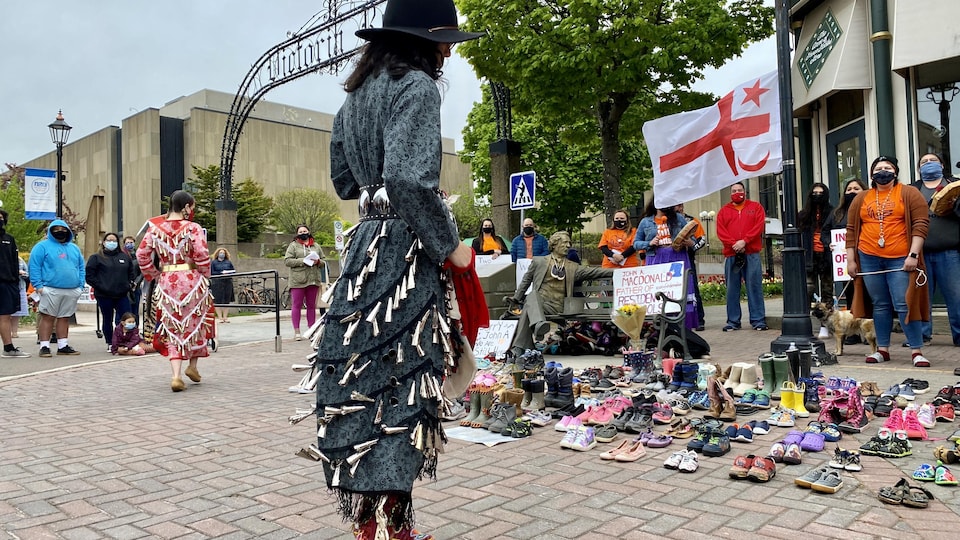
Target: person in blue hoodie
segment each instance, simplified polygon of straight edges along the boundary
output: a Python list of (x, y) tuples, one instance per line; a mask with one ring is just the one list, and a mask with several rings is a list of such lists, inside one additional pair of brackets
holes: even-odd
[(46, 239), (39, 242), (32, 249), (29, 261), (29, 269), (30, 281), (39, 296), (38, 309), (40, 316), (38, 331), (40, 342), (39, 357), (51, 357), (50, 340), (52, 330), (56, 329), (58, 355), (74, 355), (81, 354), (68, 344), (69, 318), (75, 314), (85, 280), (85, 262), (79, 248), (73, 241), (74, 236), (66, 222), (61, 219), (55, 219), (48, 227)]

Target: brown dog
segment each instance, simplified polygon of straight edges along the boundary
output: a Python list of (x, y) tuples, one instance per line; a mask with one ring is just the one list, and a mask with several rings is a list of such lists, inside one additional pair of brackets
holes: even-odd
[(871, 353), (877, 352), (877, 342), (873, 319), (855, 318), (850, 311), (836, 310), (832, 304), (817, 302), (811, 311), (811, 315), (819, 320), (821, 324), (826, 327), (834, 337), (836, 345), (835, 353), (838, 357), (843, 355), (844, 337), (858, 335), (867, 341), (871, 348)]

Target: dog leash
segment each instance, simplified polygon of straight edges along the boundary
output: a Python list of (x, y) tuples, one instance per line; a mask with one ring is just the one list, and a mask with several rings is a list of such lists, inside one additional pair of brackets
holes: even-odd
[[(923, 287), (927, 282), (927, 276), (924, 270), (918, 268), (914, 270), (918, 272), (916, 283), (917, 287)], [(858, 276), (871, 275), (875, 275), (887, 273), (905, 271), (902, 269), (889, 269), (887, 270), (881, 270), (869, 272), (861, 272), (856, 275)], [(838, 297), (843, 297), (847, 289), (853, 281), (852, 279), (847, 281), (839, 295), (834, 297), (834, 303), (836, 306)]]

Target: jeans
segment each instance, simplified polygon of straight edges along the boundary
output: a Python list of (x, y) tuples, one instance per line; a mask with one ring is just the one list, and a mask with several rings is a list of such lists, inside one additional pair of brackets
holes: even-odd
[(739, 328), (741, 324), (742, 312), (740, 302), (741, 282), (745, 283), (747, 296), (750, 323), (754, 328), (765, 324), (765, 309), (762, 286), (762, 275), (760, 253), (746, 254), (746, 263), (743, 268), (738, 268), (734, 263), (736, 257), (727, 257), (725, 261), (725, 278), (727, 286), (726, 301), (727, 324)]
[(111, 346), (115, 326), (119, 323), (123, 314), (131, 311), (131, 305), (127, 295), (120, 298), (111, 298), (96, 296), (96, 302), (102, 318), (101, 323), (101, 328), (106, 344)]
[[(932, 300), (934, 294), (939, 289), (946, 305), (953, 344), (960, 345), (960, 250), (946, 250), (944, 251), (924, 252), (924, 258), (928, 282), (928, 289)], [(928, 337), (932, 336), (932, 315), (931, 321), (922, 323), (922, 335)]]
[(908, 343), (915, 348), (922, 347), (922, 336), (921, 321), (917, 320), (906, 323), (907, 307), (905, 296), (910, 279), (915, 279), (916, 273), (901, 272), (906, 257), (892, 258), (877, 257), (859, 252), (860, 262), (858, 272), (865, 273), (887, 270), (896, 270), (892, 272), (862, 276), (868, 293), (873, 303), (873, 315), (878, 347), (889, 348), (894, 312), (897, 314)]

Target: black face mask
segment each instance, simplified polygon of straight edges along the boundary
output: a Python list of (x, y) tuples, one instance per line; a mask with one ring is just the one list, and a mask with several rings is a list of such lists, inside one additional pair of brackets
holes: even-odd
[(885, 185), (889, 184), (894, 181), (896, 176), (894, 172), (889, 171), (885, 170), (878, 170), (872, 174), (872, 179), (875, 184), (881, 185)]
[(308, 232), (307, 234), (300, 234), (296, 237), (299, 239), (303, 241), (304, 241), (308, 240), (310, 236)]
[(534, 227), (523, 227), (523, 234), (527, 236), (532, 236), (534, 233)]
[(859, 193), (855, 192), (850, 192), (852, 193), (846, 193), (844, 196), (844, 206), (849, 206), (850, 204), (856, 197)]
[(823, 194), (821, 193), (814, 193), (816, 194), (811, 194), (811, 201), (816, 204), (817, 204), (821, 203), (824, 199)]
[(626, 227), (626, 223), (625, 221), (621, 221), (617, 220), (619, 221), (614, 221), (614, 227), (618, 229), (625, 229)]
[(483, 229), (482, 227), (482, 232), (486, 234), (492, 234), (494, 230), (492, 227), (484, 227)]
[(55, 231), (50, 234), (54, 237), (53, 238), (62, 243), (68, 240), (70, 236), (69, 231)]

